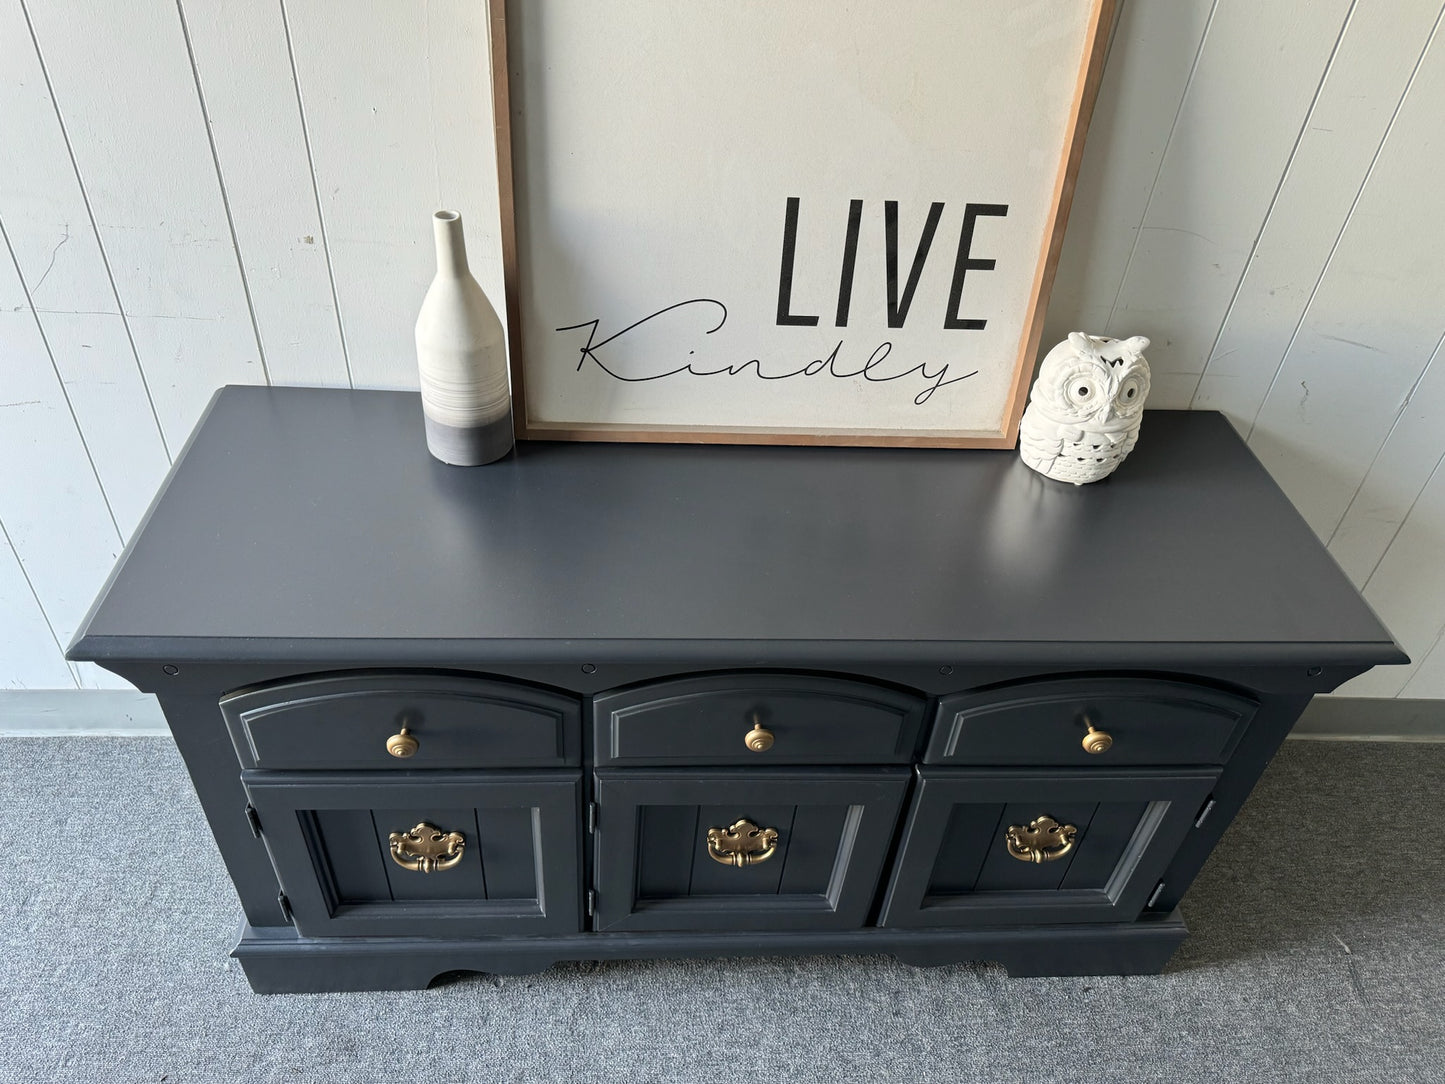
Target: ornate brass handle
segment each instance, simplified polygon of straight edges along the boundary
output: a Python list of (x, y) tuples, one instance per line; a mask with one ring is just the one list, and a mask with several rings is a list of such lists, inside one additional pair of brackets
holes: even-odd
[(1113, 737), (1105, 731), (1097, 727), (1086, 715), (1083, 720), (1087, 730), (1086, 734), (1082, 740), (1082, 747), (1088, 754), (1101, 754), (1110, 749), (1114, 741)]
[(409, 725), (404, 724), (398, 733), (389, 737), (386, 742), (387, 752), (394, 757), (401, 758), (407, 758), (415, 754), (419, 747), (419, 740), (411, 734)]
[(776, 852), (779, 839), (778, 830), (771, 828), (761, 828), (746, 818), (737, 821), (727, 828), (710, 827), (707, 833), (708, 854), (715, 861), (721, 864), (739, 867), (755, 865), (768, 861)]
[(1045, 815), (1035, 819), (1026, 826), (1014, 825), (1009, 826), (1006, 833), (1007, 852), (1016, 859), (1037, 864), (1059, 860), (1071, 852), (1075, 844), (1078, 830), (1075, 826), (1057, 823), (1052, 817)]
[(408, 832), (393, 832), (389, 834), (390, 854), (396, 864), (407, 870), (425, 873), (444, 871), (457, 866), (462, 860), (465, 843), (464, 835), (455, 831), (447, 832), (423, 820)]

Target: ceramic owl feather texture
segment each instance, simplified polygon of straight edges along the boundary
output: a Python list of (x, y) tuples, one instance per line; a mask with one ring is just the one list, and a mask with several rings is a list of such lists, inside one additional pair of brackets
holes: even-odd
[(1151, 345), (1148, 337), (1136, 336), (1122, 340), (1076, 332), (1050, 350), (1042, 364), (1020, 424), (1019, 451), (1025, 464), (1047, 477), (1080, 485), (1102, 479), (1114, 471), (1135, 446), (1150, 385), (1150, 369), (1143, 352)]

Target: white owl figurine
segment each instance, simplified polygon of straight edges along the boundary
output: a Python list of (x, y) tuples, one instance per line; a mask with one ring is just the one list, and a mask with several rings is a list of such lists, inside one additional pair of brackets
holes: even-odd
[(1075, 332), (1048, 352), (1042, 363), (1021, 422), (1019, 444), (1020, 457), (1031, 468), (1048, 477), (1078, 485), (1103, 479), (1115, 470), (1135, 446), (1150, 385), (1150, 369), (1143, 352), (1151, 342), (1141, 335), (1121, 340)]

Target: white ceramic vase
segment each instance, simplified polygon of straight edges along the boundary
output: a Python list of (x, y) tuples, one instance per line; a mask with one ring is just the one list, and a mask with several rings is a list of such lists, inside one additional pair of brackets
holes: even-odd
[(416, 322), (415, 335), (427, 443), (430, 453), (444, 463), (463, 466), (486, 464), (505, 456), (514, 444), (504, 330), (497, 313), (468, 268), (461, 215), (444, 209), (433, 216), (438, 271), (425, 296)]

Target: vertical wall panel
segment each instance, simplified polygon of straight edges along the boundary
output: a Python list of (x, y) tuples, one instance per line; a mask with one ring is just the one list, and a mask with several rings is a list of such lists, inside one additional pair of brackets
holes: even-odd
[(61, 117), (71, 137), (73, 150), (167, 442), (179, 448), (216, 388), (226, 382), (257, 383), (266, 380), (177, 10), (154, 0), (113, 0), (99, 5), (71, 0), (28, 0), (30, 14)]
[(1445, 468), (1436, 470), (1364, 590), (1365, 598), (1385, 620), (1398, 641), (1413, 660), (1410, 666), (1379, 667), (1349, 683), (1340, 690), (1345, 695), (1399, 696), (1438, 642), (1445, 627), (1445, 506)]
[(1445, 51), (1438, 36), (1425, 56), (1272, 389), (1260, 412), (1251, 445), (1317, 532), (1327, 538), (1337, 524), (1445, 331), (1440, 252), (1445, 251), (1445, 215), (1440, 214), (1440, 157), (1445, 154)]
[(99, 478), (123, 538), (130, 538), (162, 481), (170, 462), (145, 385), (139, 380), (136, 362), (123, 322), (118, 316), (42, 311), (37, 315), (95, 464)]
[(1102, 335), (1114, 304), (1177, 116), (1214, 4), (1123, 0), (1086, 144), (1044, 332), (1043, 350), (1077, 329)]
[[(0, 521), (59, 641), (67, 644), (121, 550), (120, 539), (36, 321), (25, 300), (16, 266), (7, 248), (0, 248)], [(91, 666), (77, 671), (83, 684), (112, 685), (119, 681)]]
[(1351, 5), (1349, 0), (1328, 0), (1307, 5), (1260, 3), (1255, 0), (1220, 0), (1160, 171), (1107, 332), (1114, 335), (1143, 333), (1153, 338), (1151, 403), (1157, 407), (1187, 407), (1219, 327), (1247, 262)]
[(1399, 0), (1388, 5), (1364, 4), (1356, 8), (1306, 125), (1288, 172), (1192, 403), (1195, 408), (1221, 409), (1247, 435), (1304, 313), (1376, 154), (1441, 10), (1440, 0)]
[(62, 658), (60, 646), (53, 635), (4, 533), (0, 529), (0, 661), (0, 689), (43, 688), (75, 687), (75, 677)]
[(209, 121), (271, 383), (346, 386), (350, 383), (333, 298), (323, 227), (313, 183), (281, 5), (277, 0), (185, 0), (182, 6)]
[(1357, 584), (1363, 584), (1376, 568), (1429, 479), (1445, 456), (1445, 350), (1438, 345), (1427, 370), (1384, 444), (1329, 543), (1330, 552)]
[(146, 508), (169, 463), (142, 374), (135, 356), (21, 6), (14, 2), (0, 3), (0, 146), (16, 153), (0, 153), (0, 211), (24, 282), (39, 316), (50, 350), (95, 461), (99, 477), (122, 531), (129, 534)]
[(423, 294), (435, 271), (430, 215), (442, 206), (463, 214), (471, 269), (501, 312), (502, 282), (488, 59), (487, 4), (473, 0), (438, 0), (408, 4), (371, 2), (349, 6), (340, 25), (335, 6), (322, 0), (285, 0), (353, 378), (357, 386), (414, 388), (418, 385), (412, 328)]
[(1400, 695), (1407, 698), (1438, 699), (1445, 699), (1445, 637), (1441, 637), (1420, 664), (1412, 678), (1403, 688)]

